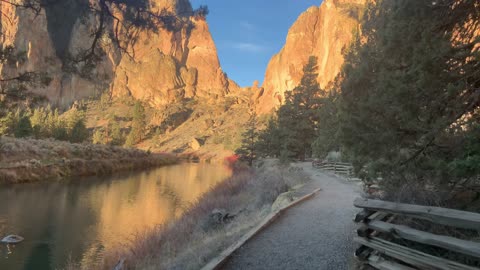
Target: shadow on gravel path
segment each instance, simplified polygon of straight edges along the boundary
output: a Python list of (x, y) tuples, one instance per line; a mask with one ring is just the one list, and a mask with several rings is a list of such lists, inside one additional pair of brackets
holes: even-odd
[(295, 166), (302, 167), (307, 174), (311, 176), (312, 181), (302, 188), (307, 193), (316, 188), (322, 189), (315, 197), (290, 209), (272, 224), (249, 241), (241, 248), (235, 252), (222, 268), (226, 270), (237, 269), (263, 269), (267, 270), (280, 269), (348, 269), (352, 260), (354, 249), (352, 240), (354, 235), (355, 225), (352, 220), (354, 215), (358, 211), (353, 206), (353, 200), (361, 194), (359, 186), (355, 184), (323, 173), (316, 169), (312, 168), (311, 163), (299, 163)]

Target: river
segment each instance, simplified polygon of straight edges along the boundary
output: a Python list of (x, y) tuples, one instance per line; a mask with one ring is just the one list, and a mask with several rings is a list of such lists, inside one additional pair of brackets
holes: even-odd
[(50, 183), (40, 183), (5, 186), (0, 186), (0, 238), (9, 234), (17, 234), (24, 237), (25, 241), (15, 246), (0, 245), (0, 269), (13, 270), (24, 269), (46, 270), (64, 268), (68, 260), (87, 263), (101, 259), (104, 251), (116, 246), (127, 243), (133, 239), (135, 235), (181, 215), (185, 209), (213, 186), (231, 175), (230, 169), (221, 165), (187, 163), (160, 168), (142, 172), (130, 173), (119, 176), (89, 178)]

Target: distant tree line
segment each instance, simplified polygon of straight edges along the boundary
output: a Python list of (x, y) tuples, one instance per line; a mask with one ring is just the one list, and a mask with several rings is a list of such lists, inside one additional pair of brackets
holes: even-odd
[(399, 185), (411, 182), (431, 182), (441, 185), (474, 179), (480, 175), (480, 6), (479, 1), (460, 0), (420, 1), (416, 0), (384, 0), (380, 1), (369, 1), (364, 12), (361, 30), (353, 43), (345, 52), (345, 63), (335, 82), (326, 92), (316, 82), (316, 59), (311, 57), (304, 68), (304, 75), (299, 86), (285, 94), (285, 101), (263, 130), (258, 134), (255, 150), (257, 156), (278, 156), (283, 160), (302, 159), (309, 156), (324, 157), (331, 151), (341, 151), (343, 158), (353, 162), (357, 171), (371, 177), (380, 176), (392, 185)]
[(45, 138), (53, 138), (59, 140), (74, 142), (83, 142), (89, 138), (89, 133), (85, 124), (85, 112), (77, 109), (70, 110), (62, 115), (60, 115), (58, 109), (53, 109), (49, 106), (46, 107), (39, 107), (34, 109), (22, 110), (18, 109), (13, 112), (8, 112), (5, 117), (0, 118), (0, 135), (10, 135), (18, 138), (31, 137), (40, 139)]
[[(131, 147), (139, 143), (145, 139), (146, 129), (146, 118), (145, 109), (140, 101), (136, 101), (133, 107), (132, 115), (131, 128), (122, 128), (115, 116), (108, 118), (108, 123), (101, 127), (97, 127), (90, 130), (86, 128), (86, 110), (79, 108), (73, 108), (61, 114), (58, 109), (54, 109), (50, 106), (44, 107), (29, 108), (24, 110), (18, 109), (14, 111), (9, 111), (2, 117), (0, 117), (0, 136), (10, 136), (18, 138), (24, 138), (29, 137), (39, 139), (46, 139), (50, 138), (65, 141), (69, 141), (74, 143), (89, 142), (96, 144), (105, 144)], [(100, 101), (99, 100), (100, 107), (103, 108)]]

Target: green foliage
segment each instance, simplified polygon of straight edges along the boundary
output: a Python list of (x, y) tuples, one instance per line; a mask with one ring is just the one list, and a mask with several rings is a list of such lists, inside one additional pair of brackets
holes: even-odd
[(52, 133), (52, 137), (57, 140), (67, 141), (69, 139), (68, 130), (65, 128), (64, 123), (65, 122), (61, 121), (53, 128)]
[(312, 150), (315, 157), (322, 158), (326, 157), (329, 152), (334, 151), (340, 151), (340, 145), (338, 139), (339, 126), (338, 117), (338, 108), (339, 94), (333, 88), (326, 97), (322, 99), (322, 107), (321, 105), (318, 111), (318, 115), (319, 123), (318, 122), (317, 136), (312, 145)]
[(8, 112), (7, 115), (1, 118), (0, 119), (0, 136), (3, 135), (9, 135), (13, 133), (15, 129), (16, 123), (18, 123), (19, 117), (19, 111), (15, 112), (17, 113)]
[(292, 91), (285, 92), (285, 104), (280, 107), (277, 113), (276, 122), (270, 121), (265, 131), (260, 134), (259, 149), (263, 155), (274, 156), (281, 156), (284, 160), (297, 158), (302, 160), (306, 157), (311, 155), (311, 146), (316, 137), (316, 132), (318, 120), (318, 110), (322, 102), (322, 97), (326, 94), (320, 87), (317, 81), (317, 58), (312, 56), (302, 70), (304, 73), (299, 86)]
[(145, 110), (141, 102), (137, 101), (135, 102), (133, 116), (132, 127), (129, 134), (128, 135), (125, 142), (126, 146), (132, 146), (138, 143), (144, 139), (146, 126), (146, 119)]
[(246, 127), (247, 128), (243, 134), (242, 132), (242, 137), (241, 146), (235, 150), (235, 154), (239, 155), (241, 161), (245, 161), (252, 167), (253, 162), (257, 157), (257, 139), (258, 135), (257, 128), (257, 123), (256, 114), (252, 113)]
[(373, 175), (380, 173), (384, 179), (399, 184), (409, 181), (435, 181), (446, 183), (478, 174), (477, 155), (475, 151), (476, 142), (480, 141), (480, 134), (474, 124), (480, 120), (478, 96), (480, 85), (480, 51), (475, 48), (479, 41), (474, 29), (480, 27), (478, 8), (473, 1), (443, 1), (429, 2), (413, 0), (386, 0), (369, 3), (362, 26), (362, 34), (352, 46), (346, 56), (345, 63), (340, 77), (344, 79), (340, 85), (341, 97), (338, 106), (341, 144), (353, 158), (358, 169), (367, 164)]
[(101, 129), (97, 129), (93, 134), (92, 140), (93, 144), (105, 144), (105, 142), (104, 131)]
[(124, 140), (124, 138), (119, 125), (117, 121), (114, 121), (110, 126), (111, 139), (110, 144), (115, 145), (122, 145)]
[(257, 149), (260, 155), (266, 156), (277, 157), (280, 155), (280, 144), (281, 146), (280, 131), (276, 119), (270, 118), (267, 125), (266, 129), (258, 133)]
[(455, 177), (462, 178), (472, 178), (476, 176), (480, 175), (480, 123), (474, 123), (469, 127), (468, 132), (463, 133), (464, 137), (460, 141), (460, 146), (454, 159), (450, 161), (448, 165), (448, 169), (453, 173)]
[(101, 94), (100, 99), (100, 103), (99, 101), (100, 107), (103, 111), (104, 110), (108, 108), (110, 106), (111, 102), (110, 94), (109, 92), (105, 92)]
[(68, 140), (72, 142), (82, 142), (89, 138), (89, 133), (85, 125), (85, 116), (84, 112), (77, 109), (73, 109), (61, 115), (57, 109), (53, 110), (50, 106), (45, 107), (38, 107), (32, 110), (22, 111), (18, 109), (14, 114), (10, 112), (4, 117), (0, 119), (1, 126), (0, 131), (0, 135), (12, 135), (16, 137), (35, 136), (35, 138), (54, 138), (58, 140)]
[(18, 123), (15, 129), (15, 137), (20, 138), (31, 136), (33, 133), (33, 131), (30, 120), (28, 116), (25, 115), (20, 118)]
[(86, 127), (83, 119), (81, 119), (76, 122), (70, 132), (69, 139), (71, 142), (78, 143), (82, 142), (88, 139), (89, 133), (87, 128)]
[(34, 136), (37, 138), (49, 136), (49, 131), (46, 126), (46, 120), (48, 116), (48, 113), (52, 111), (50, 107), (45, 108), (41, 107), (33, 110), (33, 113), (30, 119), (32, 125)]

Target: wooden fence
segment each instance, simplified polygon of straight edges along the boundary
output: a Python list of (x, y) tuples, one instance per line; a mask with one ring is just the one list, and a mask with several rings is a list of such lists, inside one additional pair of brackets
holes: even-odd
[[(478, 237), (480, 232), (480, 214), (450, 209), (397, 203), (359, 198), (354, 201), (355, 206), (363, 209), (355, 218), (355, 222), (362, 224), (357, 230), (358, 236), (353, 240), (361, 246), (355, 252), (356, 257), (362, 264), (378, 269), (390, 270), (431, 269), (440, 269), (444, 270), (451, 269), (479, 270), (479, 268), (465, 264), (458, 260), (448, 259), (433, 252), (425, 253), (425, 247), (433, 247), (446, 252), (458, 254), (453, 258), (466, 257), (480, 264), (480, 238), (477, 242), (470, 238), (462, 239), (423, 231), (403, 225), (393, 224), (394, 220), (403, 216), (426, 221), (434, 224), (467, 230)], [(422, 252), (418, 247), (423, 246)]]
[(315, 160), (312, 162), (312, 166), (318, 168), (322, 170), (333, 172), (333, 173), (345, 176), (349, 178), (353, 176), (353, 166), (349, 163), (337, 162), (323, 161)]

